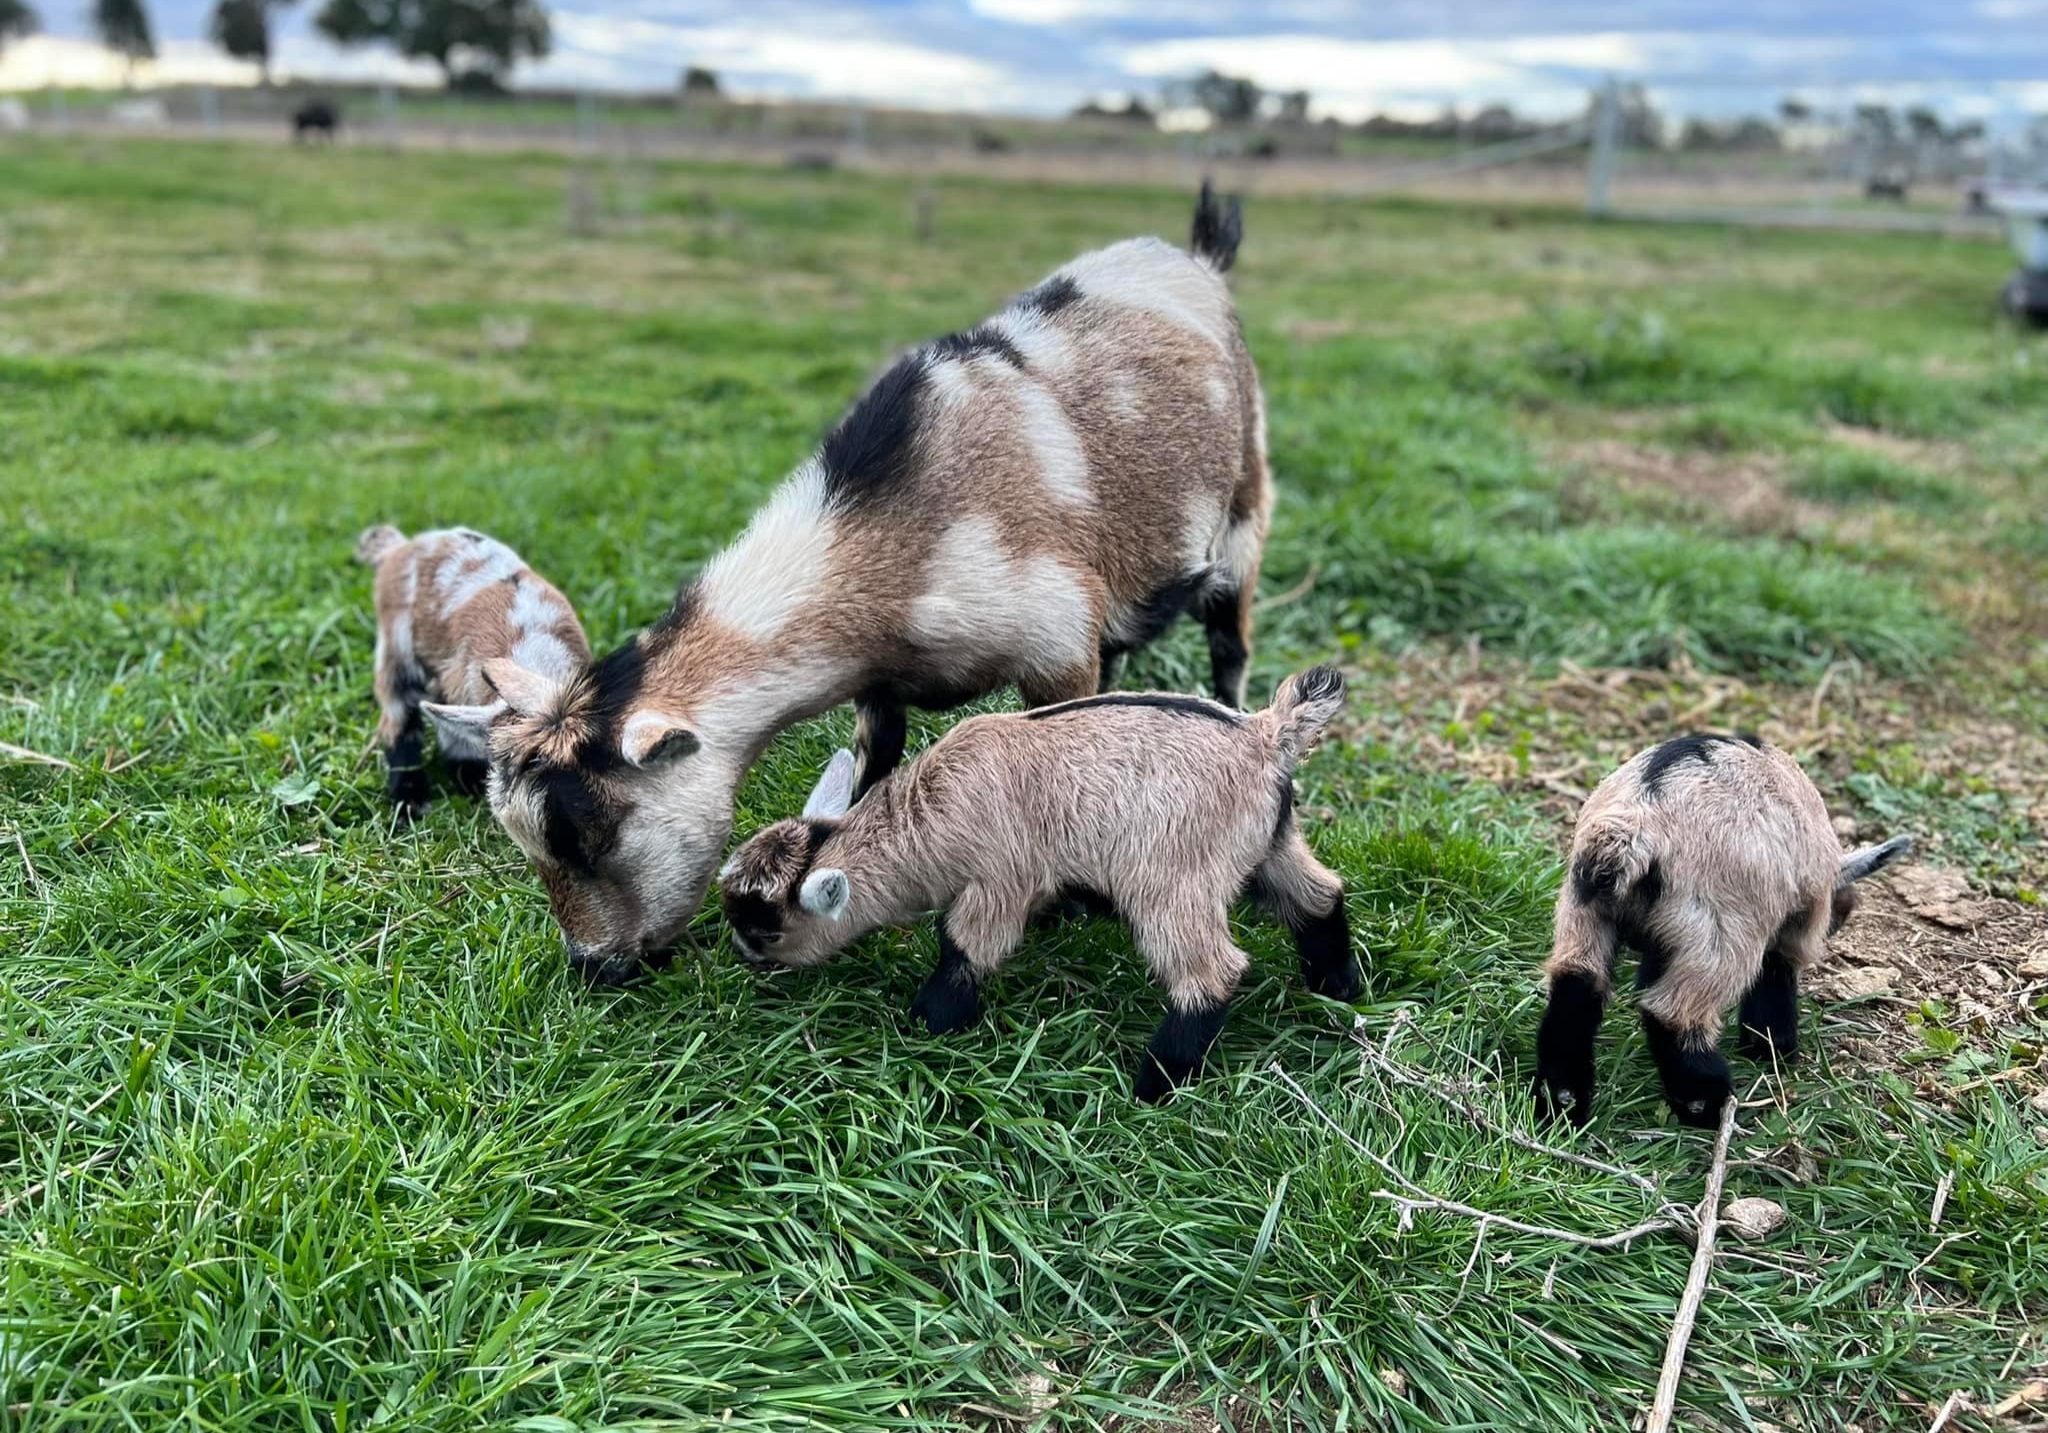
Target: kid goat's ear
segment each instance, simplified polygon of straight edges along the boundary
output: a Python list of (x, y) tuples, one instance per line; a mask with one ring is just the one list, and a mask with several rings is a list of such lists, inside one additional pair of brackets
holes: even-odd
[(849, 749), (841, 748), (835, 752), (816, 786), (810, 794), (803, 809), (802, 819), (835, 819), (844, 815), (852, 803), (855, 774), (855, 760)]
[(683, 718), (657, 711), (640, 711), (628, 718), (623, 725), (620, 738), (621, 755), (633, 766), (644, 768), (689, 755), (699, 748), (699, 738)]
[(553, 679), (531, 670), (508, 658), (497, 658), (485, 662), (482, 669), (485, 679), (509, 708), (523, 716), (535, 715), (551, 709), (560, 693), (560, 684)]
[(803, 881), (799, 890), (799, 904), (807, 912), (826, 919), (837, 920), (843, 917), (850, 899), (850, 886), (846, 873), (834, 867), (813, 870)]
[(487, 750), (491, 726), (497, 717), (507, 710), (507, 703), (501, 700), (487, 705), (449, 705), (432, 702), (421, 702), (421, 710), (432, 720), (443, 748), (447, 750), (481, 753)]

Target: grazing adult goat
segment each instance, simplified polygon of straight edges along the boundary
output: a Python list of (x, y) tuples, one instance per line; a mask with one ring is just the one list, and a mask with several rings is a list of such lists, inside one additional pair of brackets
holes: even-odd
[(357, 559), (374, 567), (377, 632), (374, 685), (382, 716), (376, 738), (388, 764), (387, 792), (405, 820), (416, 819), (428, 807), (429, 787), (423, 763), (421, 713), (436, 721), (440, 754), (459, 786), (477, 792), (486, 784), (486, 752), (471, 723), (442, 721), (440, 703), (474, 704), (492, 699), (483, 663), (502, 657), (532, 671), (564, 678), (589, 660), (589, 647), (574, 610), (560, 592), (531, 570), (507, 545), (467, 528), (432, 531), (407, 539), (396, 527), (381, 525), (363, 532), (354, 551)]
[(698, 908), (730, 831), (735, 789), (775, 734), (850, 699), (856, 705), (856, 790), (869, 788), (901, 760), (907, 708), (946, 709), (1013, 683), (1033, 707), (1103, 690), (1121, 658), (1190, 609), (1206, 624), (1217, 694), (1241, 705), (1254, 595), (1270, 504), (1260, 386), (1223, 278), (1239, 244), (1238, 212), (1202, 190), (1189, 252), (1155, 239), (1129, 240), (1075, 259), (980, 326), (920, 347), (890, 367), (764, 505), (744, 533), (685, 586), (667, 614), (615, 652), (565, 678), (504, 661), (486, 665), (500, 700), (440, 715), (464, 723), (492, 755), (492, 808), (545, 883), (574, 968), (597, 982), (630, 979), (643, 957), (666, 947)]
[(876, 928), (940, 910), (938, 963), (912, 1007), (934, 1034), (958, 1030), (979, 1018), (979, 989), (1013, 951), (1034, 913), (1071, 891), (1105, 899), (1122, 915), (1169, 1000), (1137, 1078), (1138, 1095), (1152, 1101), (1194, 1075), (1223, 1026), (1230, 998), (1249, 961), (1230, 936), (1229, 905), (1246, 888), (1294, 932), (1308, 988), (1338, 999), (1354, 999), (1360, 987), (1339, 878), (1316, 859), (1298, 830), (1293, 809), (1292, 773), (1343, 702), (1344, 681), (1327, 665), (1285, 680), (1268, 709), (1247, 715), (1200, 698), (1153, 694), (1117, 694), (967, 720), (854, 804), (851, 753), (837, 755), (800, 818), (776, 823), (744, 843), (720, 873), (725, 908), (741, 953), (758, 965), (814, 966)]
[(1594, 1037), (1610, 997), (1618, 941), (1639, 953), (1639, 1013), (1667, 1100), (1681, 1123), (1712, 1128), (1731, 1089), (1730, 1071), (1718, 1045), (1728, 1009), (1740, 1002), (1745, 1053), (1789, 1061), (1797, 1055), (1798, 979), (1826, 955), (1826, 940), (1856, 908), (1854, 883), (1882, 869), (1913, 844), (1906, 836), (1844, 854), (1817, 789), (1791, 756), (1751, 738), (1691, 734), (1642, 751), (1599, 784), (1579, 813), (1566, 880), (1557, 902), (1553, 951), (1546, 964), (1548, 1003), (1538, 1034), (1538, 1110), (1584, 1124), (1592, 1108)]

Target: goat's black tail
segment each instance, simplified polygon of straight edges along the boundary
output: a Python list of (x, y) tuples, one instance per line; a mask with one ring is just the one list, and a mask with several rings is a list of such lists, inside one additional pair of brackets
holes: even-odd
[(1204, 178), (1193, 218), (1190, 247), (1192, 253), (1220, 273), (1232, 268), (1242, 236), (1242, 217), (1240, 200), (1235, 196), (1219, 202), (1210, 181)]

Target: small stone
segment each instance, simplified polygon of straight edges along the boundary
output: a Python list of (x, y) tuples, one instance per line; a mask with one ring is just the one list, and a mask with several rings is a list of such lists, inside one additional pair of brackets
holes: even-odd
[(2033, 1094), (2029, 1101), (2029, 1107), (2036, 1112), (2048, 1116), (2048, 1087), (2044, 1087)]
[(2020, 976), (2028, 978), (2048, 978), (2048, 944), (2022, 954), (2017, 969)]
[(1787, 1221), (1788, 1213), (1784, 1206), (1774, 1201), (1757, 1196), (1734, 1200), (1726, 1206), (1721, 1215), (1723, 1225), (1736, 1237), (1751, 1241), (1767, 1238)]
[(1853, 816), (1845, 815), (1838, 815), (1832, 818), (1833, 828), (1838, 836), (1844, 839), (1854, 839), (1859, 825)]
[(1396, 1368), (1382, 1368), (1377, 1371), (1377, 1375), (1385, 1387), (1397, 1397), (1406, 1397), (1408, 1390), (1408, 1381), (1404, 1372)]
[(1042, 1372), (1033, 1371), (1025, 1374), (1020, 1378), (1014, 1392), (1023, 1417), (1036, 1418), (1048, 1412), (1057, 1404), (1051, 1379)]
[(1874, 965), (1839, 969), (1832, 973), (1828, 983), (1833, 994), (1844, 1000), (1864, 999), (1891, 993), (1900, 974), (1898, 967), (1886, 965)]
[(1915, 865), (1897, 869), (1890, 876), (1891, 888), (1917, 917), (1954, 929), (1971, 930), (1996, 915), (1996, 907), (1990, 902), (1973, 898), (1967, 879), (1961, 872), (1949, 868)]

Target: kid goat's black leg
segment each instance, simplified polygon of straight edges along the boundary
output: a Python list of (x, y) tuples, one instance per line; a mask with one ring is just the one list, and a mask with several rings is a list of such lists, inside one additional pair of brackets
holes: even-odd
[(1790, 959), (1775, 946), (1766, 952), (1757, 980), (1745, 995), (1740, 1009), (1741, 1047), (1744, 1054), (1761, 1061), (1793, 1062), (1798, 1055), (1798, 974)]
[(943, 1035), (967, 1028), (977, 1021), (981, 1013), (977, 977), (960, 946), (951, 938), (943, 914), (938, 923), (940, 955), (937, 964), (914, 998), (911, 1009), (933, 1034)]
[(1638, 970), (1639, 1007), (1647, 1044), (1658, 1069), (1665, 1098), (1677, 1119), (1683, 1124), (1703, 1128), (1717, 1127), (1723, 1106), (1733, 1091), (1728, 1063), (1718, 1047), (1719, 1024), (1726, 1011), (1716, 1010), (1711, 1021), (1667, 1020), (1655, 1008), (1669, 1005), (1655, 997), (1658, 985), (1669, 978), (1669, 952), (1653, 947), (1644, 951)]
[(1155, 1103), (1199, 1074), (1208, 1051), (1220, 1035), (1227, 1020), (1229, 1001), (1225, 1000), (1186, 1009), (1172, 1005), (1155, 1031), (1135, 1080), (1135, 1096), (1145, 1103)]
[(1590, 1117), (1595, 1082), (1594, 1055), (1597, 1034), (1608, 1002), (1602, 982), (1580, 971), (1555, 972), (1550, 979), (1548, 999), (1537, 1037), (1537, 1061), (1536, 1100), (1539, 1117), (1550, 1122), (1562, 1117), (1582, 1127)]
[(427, 774), (424, 768), (422, 720), (418, 707), (412, 706), (397, 736), (385, 750), (387, 770), (387, 794), (396, 807), (401, 819), (409, 822), (423, 815), (429, 804), (430, 794)]
[(1206, 630), (1212, 666), (1212, 685), (1216, 699), (1231, 706), (1244, 708), (1250, 629), (1249, 593), (1233, 588), (1209, 592), (1201, 599), (1198, 611)]

